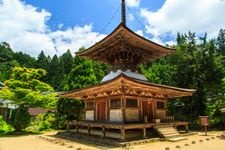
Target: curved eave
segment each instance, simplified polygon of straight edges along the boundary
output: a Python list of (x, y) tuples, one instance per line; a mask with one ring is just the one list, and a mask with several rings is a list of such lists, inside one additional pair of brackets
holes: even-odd
[(120, 75), (113, 79), (99, 84), (81, 89), (72, 91), (66, 92), (59, 94), (59, 96), (67, 98), (73, 98), (71, 99), (81, 98), (85, 98), (92, 94), (96, 94), (105, 91), (109, 92), (112, 89), (110, 88), (122, 87), (120, 86), (128, 87), (128, 86), (139, 90), (142, 91), (142, 90), (151, 91), (161, 94), (166, 95), (167, 98), (172, 98), (188, 96), (192, 96), (193, 94), (196, 90), (192, 89), (188, 89), (180, 88), (169, 86), (156, 84), (143, 81), (134, 79), (123, 74), (120, 74)]
[(77, 55), (93, 59), (99, 61), (105, 61), (101, 59), (100, 53), (101, 54), (104, 52), (109, 50), (107, 46), (109, 46), (109, 44), (115, 46), (116, 44), (113, 45), (113, 43), (115, 42), (119, 35), (121, 35), (124, 37), (132, 37), (133, 40), (128, 40), (128, 42), (134, 42), (135, 44), (135, 48), (141, 48), (145, 50), (145, 51), (154, 52), (155, 54), (160, 53), (160, 56), (156, 56), (156, 59), (167, 55), (173, 52), (176, 49), (172, 48), (166, 47), (151, 41), (137, 34), (121, 23), (115, 30), (103, 39), (87, 49), (83, 51), (80, 51), (76, 53)]

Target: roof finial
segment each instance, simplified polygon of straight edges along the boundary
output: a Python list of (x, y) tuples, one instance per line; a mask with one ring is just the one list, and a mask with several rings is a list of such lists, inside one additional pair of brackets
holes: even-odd
[(122, 0), (121, 9), (121, 20), (124, 25), (126, 25), (126, 5), (125, 0)]

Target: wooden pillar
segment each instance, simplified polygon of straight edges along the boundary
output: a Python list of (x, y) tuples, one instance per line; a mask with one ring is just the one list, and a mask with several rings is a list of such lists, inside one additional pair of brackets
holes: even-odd
[(108, 96), (107, 99), (108, 97), (107, 102), (107, 121), (110, 121), (110, 107), (111, 109), (110, 102), (110, 98), (108, 94)]
[(121, 136), (120, 140), (122, 141), (126, 141), (125, 136), (126, 138), (124, 126), (122, 124), (121, 131)]
[(100, 137), (105, 137), (105, 126), (103, 124), (102, 129), (102, 136)]
[(143, 127), (143, 138), (147, 138), (146, 133), (146, 129), (147, 128)]
[(76, 127), (76, 132), (78, 135), (79, 131), (79, 124), (77, 122)]
[(124, 124), (126, 119), (125, 116), (125, 108), (126, 104), (125, 103), (125, 99), (123, 95), (121, 99), (122, 103), (122, 123)]
[(187, 134), (189, 129), (188, 128), (188, 124), (185, 125), (186, 132)]
[(91, 134), (90, 131), (91, 133), (91, 128), (89, 123), (88, 125), (88, 134), (90, 135)]

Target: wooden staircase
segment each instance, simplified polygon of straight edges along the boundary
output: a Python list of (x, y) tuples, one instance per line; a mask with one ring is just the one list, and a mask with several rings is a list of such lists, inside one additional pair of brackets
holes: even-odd
[(154, 128), (157, 133), (162, 137), (168, 140), (169, 141), (176, 142), (174, 141), (186, 140), (187, 138), (182, 136), (177, 130), (176, 128), (171, 125), (156, 125)]

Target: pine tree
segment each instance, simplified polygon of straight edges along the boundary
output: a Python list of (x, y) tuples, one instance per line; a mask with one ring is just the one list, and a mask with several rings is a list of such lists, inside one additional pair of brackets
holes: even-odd
[(71, 72), (73, 64), (73, 57), (70, 51), (71, 50), (67, 50), (67, 52), (63, 54), (60, 58), (60, 62), (62, 63), (64, 68), (64, 72), (65, 74), (69, 74)]
[(19, 66), (30, 68), (34, 68), (36, 65), (36, 59), (27, 54), (21, 52), (17, 52), (15, 53), (14, 54), (14, 59), (21, 65)]
[(48, 59), (45, 55), (43, 51), (42, 50), (37, 59), (36, 65), (36, 68), (40, 68), (43, 69), (48, 70), (48, 67), (49, 63)]
[(58, 90), (58, 88), (63, 79), (64, 75), (63, 67), (58, 58), (57, 55), (54, 55), (49, 65), (48, 70), (48, 83), (56, 90)]
[(225, 56), (225, 29), (220, 29), (217, 39), (217, 43), (216, 43), (218, 47), (218, 53), (224, 56)]

